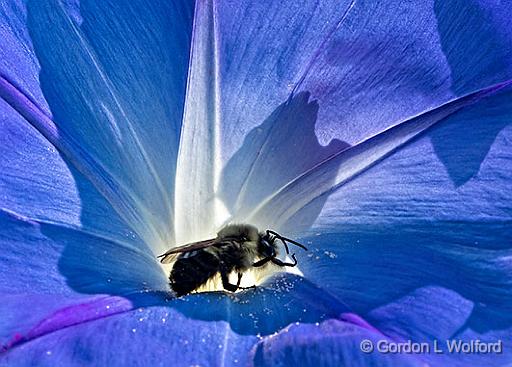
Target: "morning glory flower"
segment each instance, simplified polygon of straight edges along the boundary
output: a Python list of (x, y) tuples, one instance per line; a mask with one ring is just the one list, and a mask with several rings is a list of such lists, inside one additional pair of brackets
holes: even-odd
[[(0, 365), (17, 366), (147, 365), (152, 366), (305, 366), (489, 366), (510, 364), (511, 332), (512, 140), (512, 32), (509, 24), (510, 4), (492, 0), (364, 1), (230, 1), (226, 0), (102, 1), (9, 0), (0, 2)], [(261, 229), (272, 228), (309, 246), (309, 253), (297, 253), (299, 268), (296, 273), (269, 271), (255, 289), (234, 293), (206, 292), (175, 298), (169, 288), (167, 270), (155, 258), (173, 246), (207, 238), (228, 222), (251, 223)], [(501, 352), (448, 351), (446, 342), (501, 344)], [(379, 348), (392, 345), (426, 345), (431, 349), (437, 342), (442, 354), (433, 350), (388, 352)]]

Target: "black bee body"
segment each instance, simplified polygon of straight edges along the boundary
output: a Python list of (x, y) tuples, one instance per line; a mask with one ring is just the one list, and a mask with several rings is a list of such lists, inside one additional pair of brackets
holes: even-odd
[(171, 286), (177, 296), (181, 296), (191, 292), (205, 284), (210, 278), (214, 277), (219, 270), (220, 261), (217, 257), (205, 250), (197, 250), (192, 253), (183, 253), (179, 255), (174, 264), (169, 277)]
[[(287, 263), (277, 259), (278, 251), (276, 240), (280, 239), (285, 246), (287, 253), (290, 253), (286, 241), (306, 249), (301, 244), (283, 237), (272, 231), (268, 230), (264, 233), (259, 233), (255, 226), (245, 225), (230, 225), (220, 230), (216, 238), (189, 244), (172, 249), (160, 256), (162, 263), (174, 262), (169, 278), (171, 287), (178, 297), (192, 292), (202, 286), (215, 275), (220, 274), (223, 286), (226, 290), (234, 292), (245, 287), (240, 287), (242, 274), (250, 268), (263, 266), (269, 262), (279, 266), (293, 266), (297, 264), (294, 254), (291, 255), (295, 263)], [(235, 271), (238, 275), (238, 281), (236, 285), (229, 282), (229, 275)]]

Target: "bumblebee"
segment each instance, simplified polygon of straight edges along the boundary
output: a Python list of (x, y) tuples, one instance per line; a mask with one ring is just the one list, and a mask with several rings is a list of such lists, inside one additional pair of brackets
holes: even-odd
[[(226, 291), (234, 292), (240, 289), (254, 288), (256, 286), (246, 287), (240, 286), (243, 273), (251, 268), (256, 268), (264, 266), (269, 262), (282, 267), (293, 267), (298, 264), (294, 253), (290, 254), (293, 262), (289, 263), (278, 259), (278, 240), (282, 242), (288, 255), (290, 253), (288, 244), (293, 244), (307, 251), (305, 246), (295, 241), (285, 237), (271, 230), (260, 233), (256, 227), (246, 224), (233, 224), (225, 227), (218, 232), (217, 237), (176, 247), (159, 256), (161, 263), (167, 264), (173, 263), (169, 278), (171, 287), (178, 297), (192, 292), (220, 273), (223, 287)], [(235, 271), (238, 277), (237, 284), (230, 283), (228, 275)]]

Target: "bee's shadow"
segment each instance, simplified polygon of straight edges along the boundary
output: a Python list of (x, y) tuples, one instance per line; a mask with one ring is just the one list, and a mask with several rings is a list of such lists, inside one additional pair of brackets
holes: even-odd
[[(320, 106), (316, 100), (311, 98), (310, 92), (300, 92), (279, 106), (260, 124), (247, 133), (242, 145), (233, 155), (226, 165), (221, 174), (218, 195), (235, 220), (243, 220), (245, 215), (278, 190), (305, 172), (334, 154), (351, 146), (347, 143), (337, 139), (333, 139), (325, 146), (321, 145), (315, 131)], [(327, 198), (325, 196), (316, 201), (314, 206), (308, 207), (307, 214), (302, 216), (300, 223), (296, 223), (289, 229), (296, 233), (308, 228), (312, 225), (320, 213)], [(278, 222), (280, 218), (265, 218), (267, 225), (277, 230), (274, 223)], [(335, 180), (336, 170), (332, 170), (331, 181)]]

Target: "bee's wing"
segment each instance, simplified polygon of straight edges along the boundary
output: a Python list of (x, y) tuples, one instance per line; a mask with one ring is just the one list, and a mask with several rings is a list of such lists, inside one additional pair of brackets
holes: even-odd
[(209, 247), (217, 243), (217, 239), (210, 239), (202, 241), (187, 244), (182, 246), (175, 247), (169, 250), (165, 253), (156, 258), (161, 258), (159, 262), (166, 264), (171, 263), (174, 259), (179, 253), (190, 252), (201, 249)]

